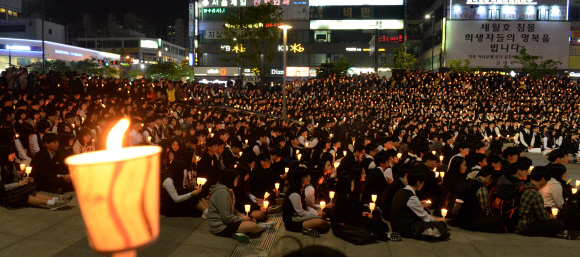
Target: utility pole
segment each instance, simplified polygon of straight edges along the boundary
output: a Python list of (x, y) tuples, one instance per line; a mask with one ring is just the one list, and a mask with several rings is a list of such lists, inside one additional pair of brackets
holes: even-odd
[(42, 66), (43, 74), (46, 74), (45, 63), (45, 40), (44, 36), (45, 32), (44, 24), (45, 16), (45, 11), (44, 7), (45, 2), (46, 1), (42, 0)]

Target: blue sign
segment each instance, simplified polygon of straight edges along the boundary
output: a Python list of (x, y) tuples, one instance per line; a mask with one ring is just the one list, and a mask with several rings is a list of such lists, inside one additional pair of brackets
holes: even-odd
[(83, 55), (79, 53), (77, 53), (61, 50), (56, 49), (55, 52), (57, 54), (69, 55), (70, 56), (83, 57)]
[(189, 55), (189, 66), (194, 66), (194, 54), (190, 52)]

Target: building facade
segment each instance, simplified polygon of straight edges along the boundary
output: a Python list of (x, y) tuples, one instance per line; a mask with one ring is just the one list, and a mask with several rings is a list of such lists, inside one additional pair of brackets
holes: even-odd
[(0, 20), (13, 19), (17, 19), (22, 17), (22, 0), (3, 0), (1, 1), (0, 2)]
[[(388, 70), (392, 65), (393, 49), (405, 41), (405, 0), (365, 0), (357, 1), (335, 0), (302, 0), (258, 1), (235, 0), (223, 1), (201, 0), (190, 3), (190, 40), (190, 50), (197, 61), (197, 66), (215, 68), (236, 66), (219, 59), (234, 52), (231, 46), (225, 45), (222, 40), (222, 31), (225, 24), (224, 19), (239, 9), (268, 2), (281, 7), (284, 11), (282, 23), (292, 26), (288, 33), (288, 42), (289, 49), (287, 57), (288, 74), (297, 77), (307, 77), (316, 74), (311, 71), (326, 62), (338, 62), (343, 56), (352, 60), (352, 73), (381, 69)], [(421, 50), (422, 31), (408, 28), (419, 28), (419, 23), (407, 18), (407, 43), (414, 44), (409, 51), (419, 55)], [(283, 74), (283, 63), (282, 30), (280, 30), (279, 44), (274, 46), (278, 52), (270, 70), (266, 75), (281, 78)], [(376, 58), (369, 55), (371, 39), (377, 34)], [(247, 74), (242, 70), (250, 70), (254, 67), (240, 67), (240, 74)], [(281, 24), (264, 24), (264, 26), (278, 26)], [(419, 6), (421, 1), (408, 1), (417, 2)], [(419, 13), (418, 9), (412, 13)], [(298, 70), (302, 72), (289, 72)]]
[[(20, 19), (0, 20), (0, 37), (25, 39), (38, 40), (42, 40), (42, 20), (37, 18), (18, 18)], [(45, 40), (60, 43), (65, 43), (66, 34), (65, 31), (65, 26), (53, 22), (45, 21), (44, 24), (44, 34)]]

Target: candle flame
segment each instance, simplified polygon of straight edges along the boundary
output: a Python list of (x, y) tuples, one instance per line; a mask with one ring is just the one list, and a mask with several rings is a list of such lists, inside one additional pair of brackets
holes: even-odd
[(108, 136), (107, 141), (107, 150), (117, 150), (122, 148), (122, 136), (125, 132), (129, 126), (129, 120), (127, 119), (121, 119), (111, 130)]

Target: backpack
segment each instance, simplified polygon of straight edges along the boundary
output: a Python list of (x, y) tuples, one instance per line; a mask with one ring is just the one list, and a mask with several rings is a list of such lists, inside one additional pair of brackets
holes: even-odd
[(490, 191), (488, 201), (489, 206), (491, 211), (494, 216), (501, 216), (504, 221), (504, 229), (508, 232), (513, 232), (519, 220), (519, 216), (518, 209), (520, 202), (520, 197), (524, 191), (535, 190), (532, 188), (525, 189), (523, 184), (519, 186), (511, 186), (495, 187)]
[(369, 229), (363, 226), (356, 226), (346, 223), (331, 222), (331, 226), (333, 234), (337, 237), (356, 245), (363, 245), (371, 243), (376, 241), (380, 236)]
[(469, 189), (470, 188), (473, 181), (472, 179), (466, 179), (468, 180), (461, 181), (457, 186), (454, 193), (455, 193), (456, 199), (459, 199), (464, 200), (467, 196)]
[(558, 218), (564, 221), (565, 227), (566, 229), (575, 230), (580, 230), (580, 194), (574, 194), (567, 200), (563, 206)]

